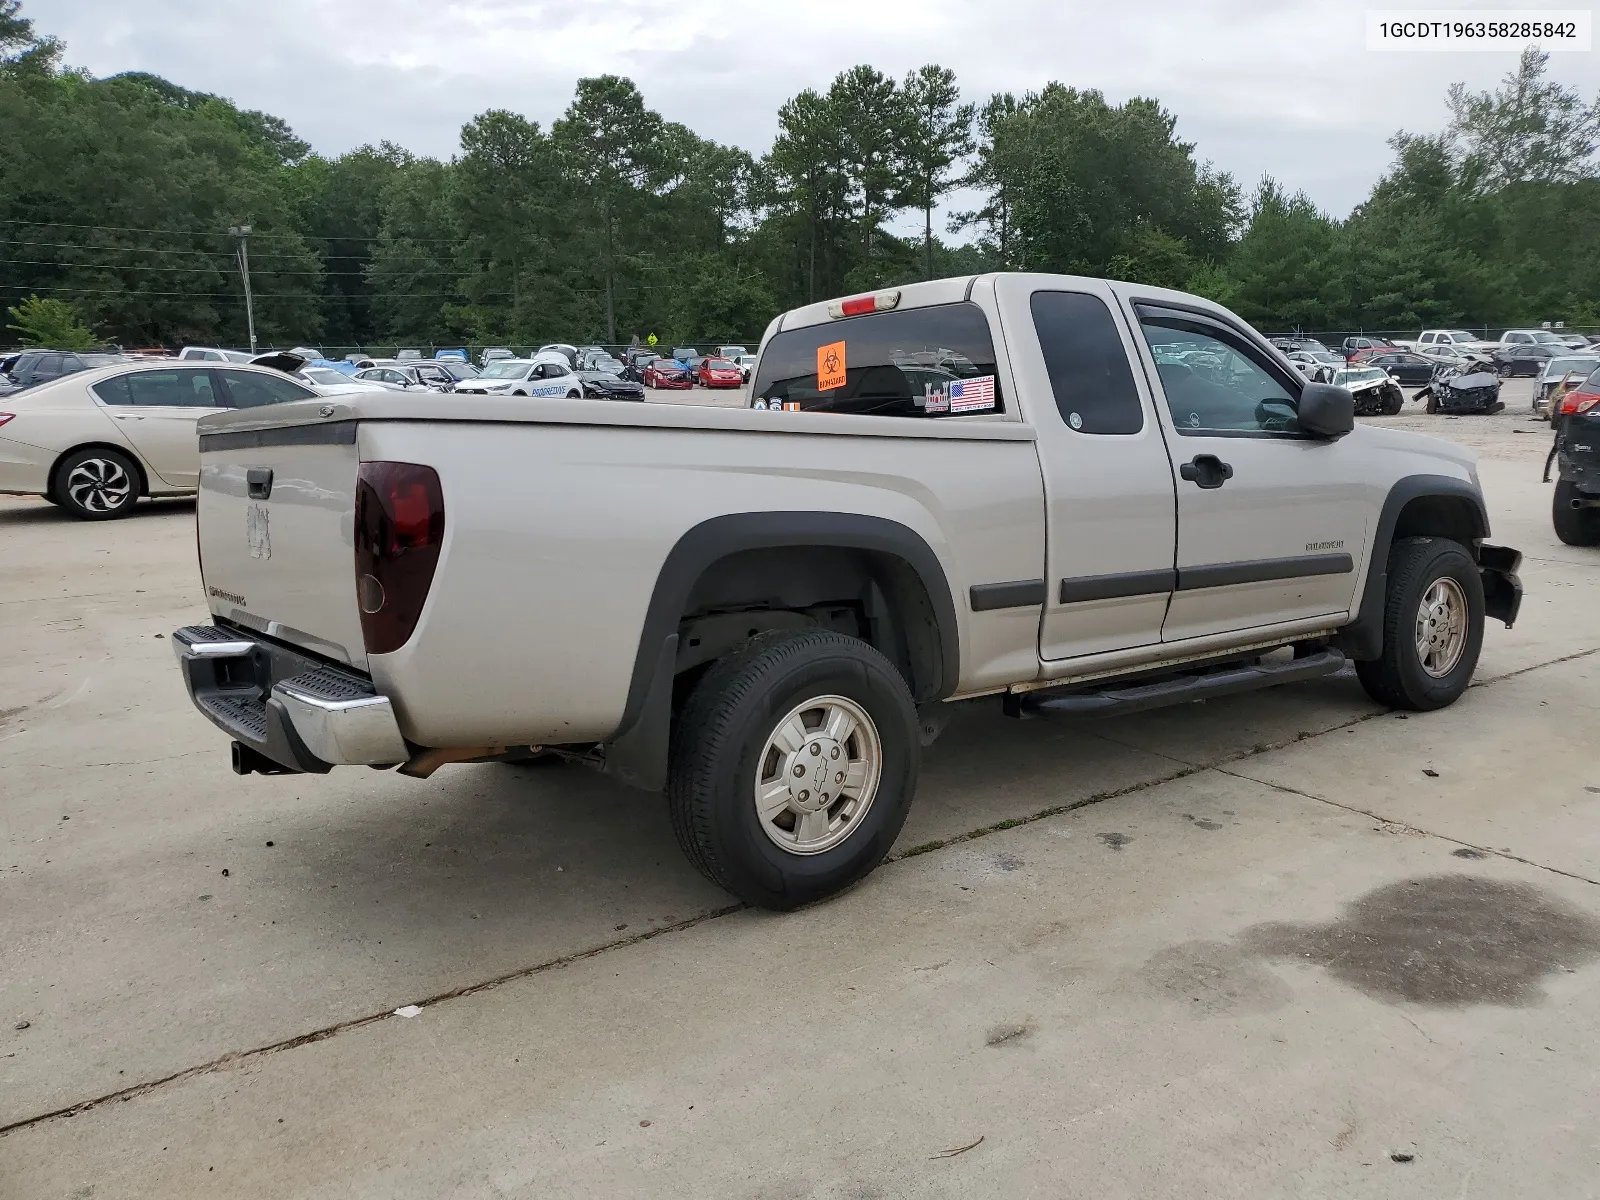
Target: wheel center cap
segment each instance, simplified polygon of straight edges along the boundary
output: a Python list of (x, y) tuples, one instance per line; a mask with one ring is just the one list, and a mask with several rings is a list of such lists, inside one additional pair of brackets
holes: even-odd
[(828, 808), (837, 801), (842, 788), (846, 762), (844, 750), (835, 739), (822, 735), (811, 735), (801, 747), (790, 755), (786, 763), (791, 806), (800, 812), (813, 812)]

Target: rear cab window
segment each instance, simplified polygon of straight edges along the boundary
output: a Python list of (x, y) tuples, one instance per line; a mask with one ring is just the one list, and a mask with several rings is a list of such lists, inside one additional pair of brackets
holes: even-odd
[(995, 352), (987, 318), (977, 304), (964, 302), (867, 314), (776, 333), (766, 344), (751, 391), (753, 407), (929, 419), (1005, 412), (1005, 398), (998, 378)]
[(1061, 291), (1036, 291), (1029, 303), (1060, 419), (1077, 433), (1106, 435), (1139, 433), (1143, 427), (1143, 409), (1125, 350), (1109, 308), (1096, 295)]

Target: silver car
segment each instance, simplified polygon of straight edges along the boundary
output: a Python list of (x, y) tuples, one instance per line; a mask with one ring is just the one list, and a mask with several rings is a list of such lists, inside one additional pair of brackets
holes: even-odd
[(198, 487), (200, 460), (196, 424), (200, 417), (229, 410), (315, 398), (318, 393), (274, 369), (228, 362), (148, 360), (91, 369), (0, 398), (0, 493), (42, 496), (79, 519), (107, 519), (126, 515), (140, 497), (192, 494)]

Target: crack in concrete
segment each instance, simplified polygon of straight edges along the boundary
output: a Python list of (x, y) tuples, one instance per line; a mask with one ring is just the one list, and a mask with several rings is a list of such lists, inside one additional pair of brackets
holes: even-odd
[(1600, 886), (1600, 879), (1595, 879), (1517, 855), (1507, 850), (1479, 845), (1391, 818), (1370, 810), (1313, 794), (1297, 788), (1216, 767), (1218, 773), (1287, 794), (1314, 801), (1393, 826), (1400, 830), (1411, 832), (1459, 847), (1473, 849), (1485, 856), (1492, 856), (1512, 861), (1583, 883)]
[[(1241, 762), (1310, 739), (1297, 736), (1274, 743), (1260, 744), (1208, 764), (1198, 764), (1096, 734), (1108, 741), (1183, 764), (1182, 769), (1139, 783), (1099, 793), (910, 848), (885, 858), (883, 866), (1064, 814), (1111, 799), (1139, 792), (1210, 770), (1381, 821), (1389, 819), (1360, 808), (1227, 770), (1225, 765)], [(383, 1009), (259, 1047), (226, 1053), (218, 1058), (157, 1078), (0, 1126), (0, 1138), (51, 1121), (70, 1118), (114, 1102), (125, 1102), (166, 1086), (324, 1040), (395, 1016), (393, 1009)], [(694, 927), (743, 910), (749, 906), (737, 902), (672, 924), (551, 959), (412, 1002), (423, 1009), (497, 988), (505, 984)], [(1600, 882), (1493, 848), (1477, 846), (1422, 829), (1424, 835), (1598, 886)], [(1538, 670), (1600, 653), (1599, 646), (1474, 682), (1473, 687), (1498, 683)], [(1310, 735), (1316, 738), (1391, 714), (1390, 710), (1365, 714)]]
[[(226, 1053), (216, 1059), (106, 1094), (0, 1126), (0, 1137), (46, 1122), (75, 1116), (113, 1102), (127, 1101), (167, 1085), (238, 1066), (272, 1054), (323, 1041), (340, 1034), (395, 1017), (394, 1009), (383, 1009), (260, 1047)], [(511, 982), (550, 971), (612, 951), (685, 930), (747, 908), (742, 904), (732, 904), (665, 926), (561, 956), (411, 1002), (421, 1009), (490, 990)]]

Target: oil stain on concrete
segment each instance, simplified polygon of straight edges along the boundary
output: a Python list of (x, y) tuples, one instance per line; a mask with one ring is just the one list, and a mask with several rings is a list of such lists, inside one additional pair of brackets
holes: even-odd
[(1143, 982), (1158, 994), (1184, 1006), (1192, 1015), (1199, 1017), (1239, 1016), (1266, 1013), (1283, 1006), (1293, 998), (1292, 988), (1265, 966), (1228, 941), (1197, 940), (1165, 948), (1151, 957), (1142, 968)]
[(1243, 952), (1265, 959), (1288, 959), (1319, 964), (1338, 980), (1378, 1000), (1446, 1007), (1477, 1005), (1528, 1006), (1544, 1000), (1543, 977), (1600, 959), (1600, 923), (1552, 894), (1530, 885), (1458, 873), (1403, 881), (1378, 888), (1350, 903), (1341, 917), (1326, 923), (1266, 923), (1244, 930), (1235, 941)]

